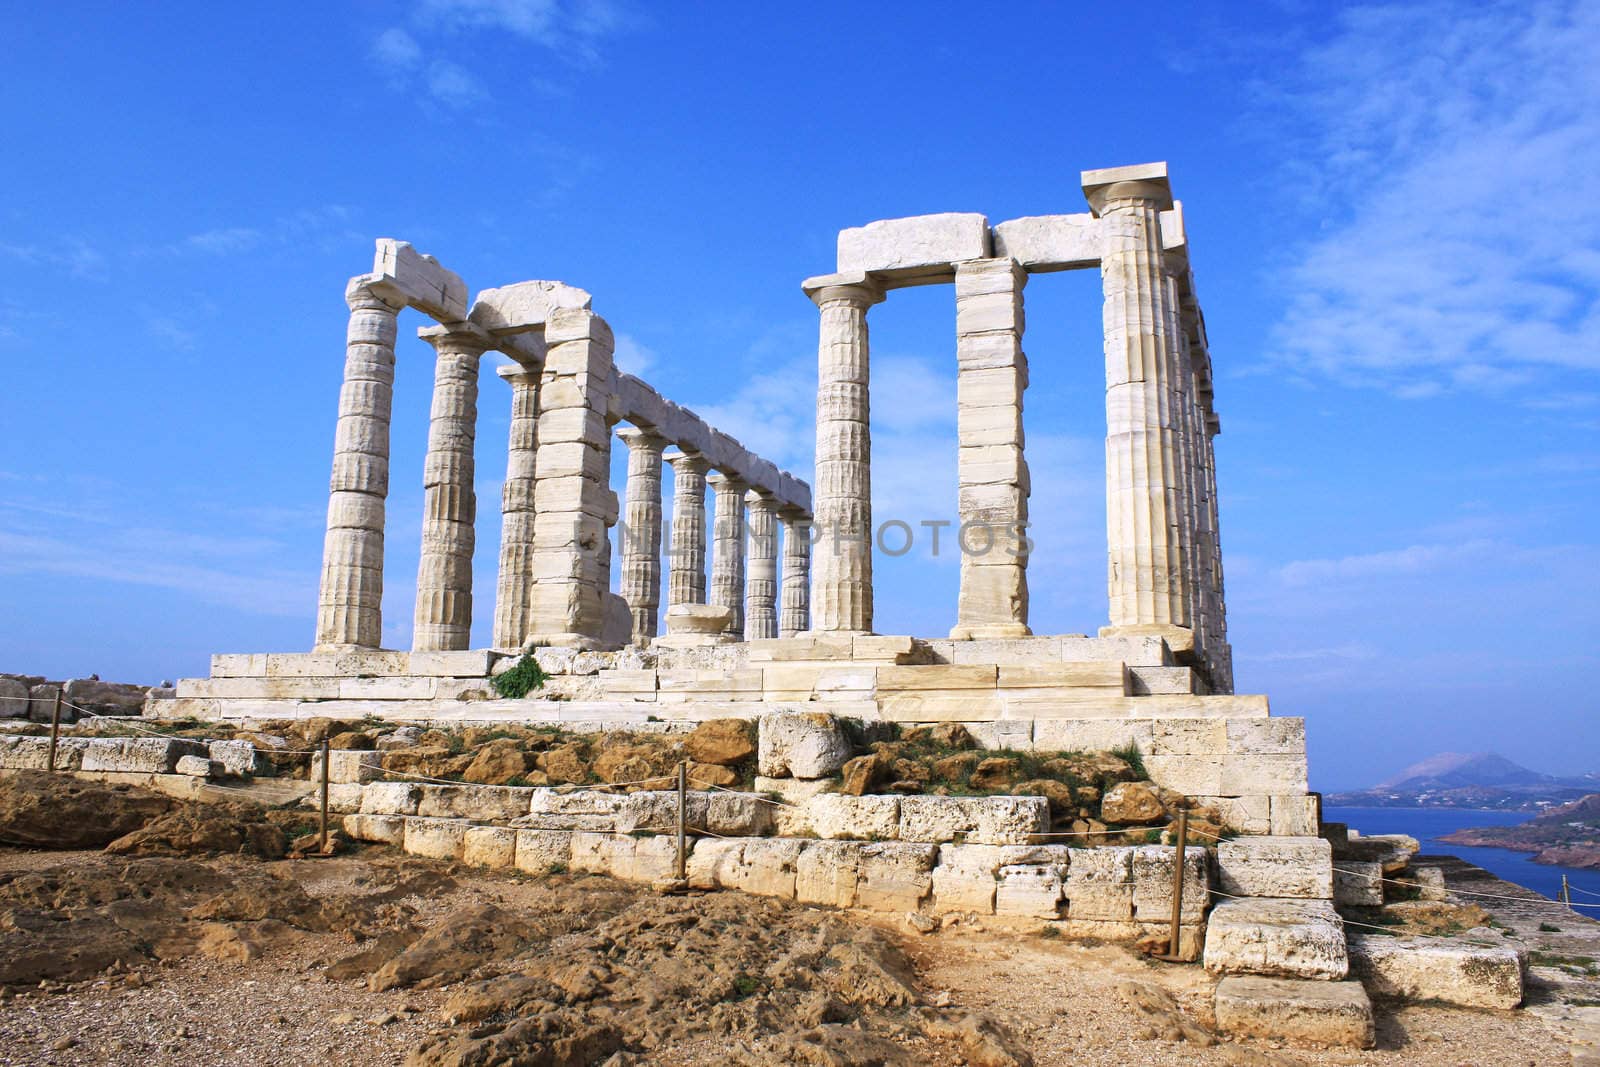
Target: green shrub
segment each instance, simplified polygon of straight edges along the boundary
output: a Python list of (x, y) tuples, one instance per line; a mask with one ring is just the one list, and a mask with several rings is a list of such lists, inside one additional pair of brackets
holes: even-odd
[(1149, 775), (1143, 762), (1142, 754), (1137, 744), (1131, 741), (1128, 745), (1110, 750), (1112, 754), (1128, 763), (1140, 779), (1148, 779)]
[(492, 686), (501, 697), (509, 699), (520, 699), (526, 696), (529, 692), (543, 688), (548, 676), (531, 653), (525, 653), (515, 666), (492, 679)]

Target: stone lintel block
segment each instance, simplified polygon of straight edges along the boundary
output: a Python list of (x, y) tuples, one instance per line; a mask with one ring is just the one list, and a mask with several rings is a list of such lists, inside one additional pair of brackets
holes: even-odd
[(592, 296), (588, 292), (558, 281), (532, 280), (480, 291), (473, 303), (467, 318), (476, 325), (497, 334), (515, 334), (542, 329), (556, 308), (589, 309), (592, 305)]
[(990, 232), (985, 215), (971, 213), (945, 213), (879, 221), (840, 231), (838, 238), (837, 270), (841, 273), (855, 271), (870, 272), (890, 284), (903, 283), (912, 279), (947, 279), (953, 277), (955, 264), (963, 261), (990, 258)]
[(1086, 212), (1077, 214), (1024, 217), (998, 223), (993, 228), (993, 249), (995, 257), (1009, 257), (1033, 273), (1097, 267), (1103, 255), (1103, 238), (1094, 215)]
[(1350, 970), (1344, 927), (1330, 900), (1263, 899), (1224, 899), (1213, 908), (1208, 919), (1204, 967), (1213, 973), (1245, 974), (1333, 981), (1343, 980)]
[(1252, 976), (1229, 976), (1219, 982), (1214, 993), (1214, 1011), (1218, 1029), (1227, 1034), (1284, 1041), (1298, 1046), (1372, 1048), (1376, 1040), (1371, 1002), (1359, 981), (1334, 982)]
[(1219, 842), (1216, 849), (1219, 886), (1223, 892), (1234, 896), (1331, 900), (1333, 896), (1332, 853), (1331, 844), (1323, 838), (1258, 836)]
[(1081, 171), (1081, 183), (1086, 197), (1098, 216), (1107, 193), (1114, 191), (1114, 187), (1144, 186), (1163, 209), (1169, 209), (1172, 204), (1167, 164), (1164, 161)]
[(466, 319), (468, 314), (466, 285), (458, 275), (442, 267), (434, 257), (420, 253), (407, 242), (381, 237), (376, 243), (372, 280), (384, 283), (401, 293), (410, 305), (443, 322), (454, 322)]
[(1125, 691), (1126, 671), (1122, 664), (1090, 662), (1012, 666), (998, 667), (997, 686), (1002, 689), (1015, 688), (1064, 687), (1087, 688), (1110, 691), (1096, 695), (1123, 696)]
[(1524, 990), (1524, 962), (1517, 951), (1509, 947), (1450, 942), (1439, 938), (1416, 939), (1352, 932), (1349, 939), (1351, 970), (1375, 996), (1412, 1001), (1432, 1001), (1472, 1008), (1512, 1009), (1522, 1002)]
[(994, 665), (972, 665), (968, 666), (931, 664), (927, 665), (890, 666), (879, 667), (877, 671), (877, 688), (880, 693), (910, 691), (939, 691), (955, 689), (992, 689), (997, 686), (998, 670)]
[(409, 817), (405, 819), (403, 849), (408, 853), (425, 857), (453, 861), (460, 859), (464, 848), (465, 836), (470, 824), (466, 819), (432, 818)]

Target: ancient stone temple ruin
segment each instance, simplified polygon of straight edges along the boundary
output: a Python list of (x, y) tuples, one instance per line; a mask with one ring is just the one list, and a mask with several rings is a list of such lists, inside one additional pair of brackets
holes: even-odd
[[(380, 240), (373, 271), (353, 277), (314, 650), (214, 656), (211, 678), (182, 681), (172, 698), (152, 701), (152, 713), (208, 719), (361, 718), (447, 722), (550, 722), (583, 729), (672, 729), (708, 719), (821, 709), (849, 719), (907, 725), (960, 722), (987, 747), (1097, 751), (1136, 745), (1156, 783), (1217, 805), (1241, 832), (1315, 833), (1301, 719), (1269, 717), (1266, 697), (1234, 694), (1227, 632), (1212, 440), (1219, 430), (1205, 328), (1193, 283), (1181, 205), (1172, 198), (1165, 163), (1084, 172), (1085, 212), (989, 222), (975, 213), (885, 220), (840, 232), (835, 270), (802, 283), (820, 313), (815, 484), (809, 486), (613, 365), (613, 334), (587, 292), (559, 281), (530, 281), (481, 291), (470, 301), (463, 280), (402, 242)], [(963, 552), (955, 618), (927, 635), (874, 634), (868, 310), (896, 288), (953, 281), (957, 314), (959, 500)], [(1027, 534), (1030, 482), (1022, 426), (1026, 381), (1023, 294), (1030, 273), (1098, 268), (1103, 283), (1107, 429), (1108, 623), (1095, 635), (1034, 635), (1028, 623)], [(418, 332), (436, 351), (413, 646), (410, 652), (380, 649), (391, 402), (398, 314), (410, 307), (434, 321)], [(489, 351), (504, 353), (511, 414), (492, 647), (470, 649), (479, 360)], [(489, 680), (528, 650), (551, 677), (525, 699), (497, 699)], [(615, 439), (628, 447), (627, 480), (620, 495), (609, 485)], [(671, 534), (664, 545), (663, 468), (672, 479)]]

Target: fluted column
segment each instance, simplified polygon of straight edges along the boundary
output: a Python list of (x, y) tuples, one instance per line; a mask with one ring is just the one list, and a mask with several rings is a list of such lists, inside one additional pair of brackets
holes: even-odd
[(745, 635), (748, 640), (776, 638), (779, 634), (778, 605), (778, 559), (777, 500), (767, 493), (752, 489), (745, 497), (748, 513), (748, 553), (745, 598)]
[(780, 514), (783, 536), (781, 610), (779, 633), (780, 637), (791, 637), (810, 628), (809, 594), (810, 590), (811, 524), (810, 517), (797, 509), (784, 509)]
[(814, 631), (868, 633), (873, 626), (872, 533), (870, 460), (869, 347), (866, 310), (882, 299), (882, 291), (864, 275), (834, 275), (808, 281), (804, 287), (820, 310), (819, 371), (817, 402), (816, 463), (813, 505), (818, 537), (812, 576), (811, 602)]
[(318, 607), (315, 647), (319, 650), (380, 647), (382, 631), (381, 616), (385, 522), (397, 315), (404, 302), (354, 278), (345, 296), (350, 310), (343, 384), (341, 388)]
[(533, 577), (537, 421), (541, 368), (514, 364), (498, 368), (497, 374), (511, 386), (512, 400), (506, 476), (502, 492), (502, 527), (493, 646), (500, 649), (520, 649), (529, 633), (529, 600)]
[(1182, 510), (1178, 424), (1172, 389), (1179, 370), (1179, 350), (1163, 272), (1160, 212), (1172, 204), (1164, 163), (1084, 173), (1084, 189), (1106, 235), (1101, 264), (1107, 386), (1107, 480), (1109, 629), (1164, 632), (1176, 649), (1192, 645), (1184, 556), (1179, 532)]
[(644, 644), (657, 635), (661, 584), (662, 488), (662, 466), (666, 439), (631, 426), (618, 432), (629, 449), (620, 581), (620, 594), (627, 602), (633, 618), (634, 642)]
[(1220, 538), (1219, 506), (1217, 490), (1214, 439), (1220, 432), (1220, 422), (1216, 414), (1207, 411), (1205, 425), (1203, 476), (1207, 481), (1209, 521), (1213, 543), (1212, 557), (1210, 561), (1212, 604), (1210, 644), (1207, 649), (1214, 693), (1230, 693), (1234, 691), (1233, 665), (1227, 627), (1224, 570)]
[(1186, 251), (1163, 253), (1163, 282), (1166, 294), (1164, 308), (1168, 322), (1168, 331), (1174, 342), (1175, 368), (1168, 388), (1177, 461), (1174, 471), (1174, 490), (1177, 510), (1175, 532), (1181, 569), (1181, 591), (1185, 601), (1185, 612), (1197, 652), (1203, 648), (1203, 621), (1200, 611), (1197, 528), (1194, 506), (1198, 495), (1196, 482), (1198, 457), (1195, 447), (1193, 365), (1187, 332), (1182, 323), (1181, 293), (1187, 282), (1188, 264)]
[(460, 322), (424, 328), (418, 334), (435, 348), (436, 359), (428, 449), (424, 465), (424, 507), (413, 641), (415, 651), (462, 650), (469, 648), (472, 611), (472, 558), (475, 542), (474, 448), (477, 412), (478, 373), (481, 356), (494, 342), (487, 332), (470, 323)]
[(743, 638), (745, 631), (744, 608), (745, 582), (745, 496), (749, 488), (747, 483), (731, 475), (719, 473), (707, 478), (715, 493), (714, 512), (712, 577), (710, 604), (730, 609), (732, 616), (726, 632), (736, 638)]
[(956, 265), (957, 336), (958, 466), (961, 564), (957, 622), (950, 635), (957, 639), (1021, 637), (1029, 634), (1027, 581), (1029, 472), (1024, 455), (1022, 412), (1029, 367), (1021, 346), (1024, 323), (1022, 292), (1028, 278), (1021, 265), (1008, 258), (967, 261)]
[(705, 501), (707, 461), (697, 453), (676, 452), (666, 457), (674, 471), (673, 510), (669, 564), (668, 599), (669, 607), (681, 604), (706, 604), (706, 526)]

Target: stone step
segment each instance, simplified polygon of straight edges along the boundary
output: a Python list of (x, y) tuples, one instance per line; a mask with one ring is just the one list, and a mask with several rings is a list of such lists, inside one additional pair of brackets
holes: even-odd
[(1375, 996), (1417, 1001), (1433, 1001), (1465, 1007), (1510, 1009), (1518, 1006), (1523, 998), (1526, 961), (1513, 947), (1434, 938), (1419, 939), (1354, 932), (1349, 937), (1350, 969)]
[(1346, 978), (1350, 967), (1343, 924), (1330, 900), (1249, 898), (1221, 900), (1208, 916), (1204, 961), (1206, 969), (1213, 973), (1337, 981)]
[(1371, 1002), (1359, 981), (1333, 982), (1251, 976), (1232, 976), (1221, 979), (1214, 993), (1214, 1010), (1218, 1030), (1229, 1034), (1285, 1041), (1300, 1046), (1372, 1048), (1376, 1040)]

